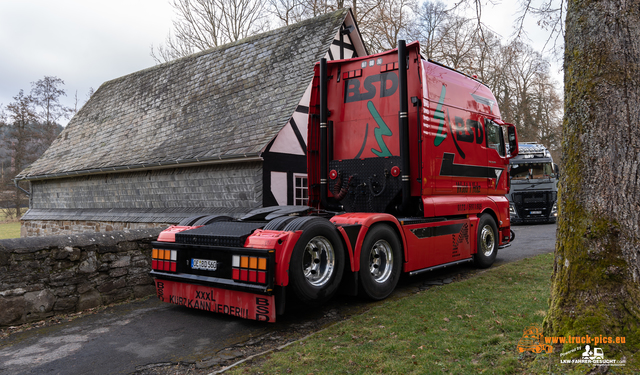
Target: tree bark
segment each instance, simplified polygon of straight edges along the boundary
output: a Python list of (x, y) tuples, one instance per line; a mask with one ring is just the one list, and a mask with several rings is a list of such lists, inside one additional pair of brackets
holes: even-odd
[[(625, 344), (597, 345), (603, 348), (606, 358), (626, 357), (629, 362), (640, 345), (640, 181), (640, 0), (626, 1), (600, 0), (569, 0), (566, 25), (564, 65), (565, 83), (565, 113), (563, 125), (563, 172), (560, 181), (561, 186), (557, 240), (550, 307), (545, 323), (545, 336), (625, 336)], [(565, 350), (577, 346), (568, 344)], [(627, 369), (634, 368), (628, 361)]]

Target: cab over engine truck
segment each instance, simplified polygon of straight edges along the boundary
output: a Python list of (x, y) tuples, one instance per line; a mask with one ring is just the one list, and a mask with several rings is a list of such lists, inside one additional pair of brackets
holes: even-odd
[(559, 175), (559, 167), (554, 163), (550, 153), (542, 144), (524, 142), (519, 144), (519, 154), (510, 160), (510, 169), (511, 187), (507, 197), (510, 202), (511, 224), (532, 223), (555, 223), (557, 219), (557, 187)]
[(286, 296), (292, 293), (301, 301), (311, 305), (320, 305), (339, 291), (351, 295), (360, 294), (374, 300), (384, 299), (393, 291), (402, 272), (411, 275), (472, 261), (480, 268), (492, 266), (499, 248), (510, 245), (509, 201), (505, 197), (509, 187), (508, 163), (518, 151), (516, 128), (501, 121), (495, 98), (487, 87), (471, 77), (421, 57), (418, 42), (407, 45), (401, 40), (397, 49), (371, 56), (316, 64), (310, 105), (307, 158), (309, 189), (309, 207), (283, 206), (259, 208), (236, 220), (222, 216), (196, 216), (166, 229), (153, 244), (152, 270), (158, 297), (165, 302), (272, 323), (284, 310)]

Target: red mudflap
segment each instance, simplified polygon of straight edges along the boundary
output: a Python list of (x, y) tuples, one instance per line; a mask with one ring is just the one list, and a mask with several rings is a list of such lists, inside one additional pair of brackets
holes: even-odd
[(164, 302), (185, 306), (191, 308), (214, 312), (231, 315), (247, 319), (269, 322), (275, 322), (276, 318), (274, 296), (268, 296), (238, 291), (227, 290), (165, 280), (160, 280), (156, 279), (155, 282), (158, 299)]

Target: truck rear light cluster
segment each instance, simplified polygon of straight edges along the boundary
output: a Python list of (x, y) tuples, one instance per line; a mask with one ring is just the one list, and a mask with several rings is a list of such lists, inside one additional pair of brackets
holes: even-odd
[(244, 256), (234, 255), (232, 259), (232, 280), (253, 282), (263, 284), (267, 283), (266, 275), (267, 265), (267, 258), (259, 257)]
[(167, 250), (157, 249), (153, 248), (152, 251), (152, 269), (156, 270), (165, 271), (176, 272), (177, 262), (177, 250)]

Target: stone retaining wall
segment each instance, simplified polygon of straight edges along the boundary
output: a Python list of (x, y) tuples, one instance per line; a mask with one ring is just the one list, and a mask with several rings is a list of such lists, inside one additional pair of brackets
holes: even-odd
[(13, 325), (40, 320), (61, 313), (71, 313), (111, 303), (149, 295), (155, 292), (152, 279), (148, 274), (150, 270), (151, 241), (156, 239), (162, 228), (118, 231), (106, 233), (93, 233), (0, 240), (0, 326)]
[(27, 221), (22, 221), (21, 230), (21, 237), (47, 236), (76, 234), (87, 232), (104, 232), (109, 233), (115, 231), (144, 229), (151, 228), (165, 228), (171, 225), (170, 223), (149, 223), (101, 221), (89, 220), (31, 220)]

